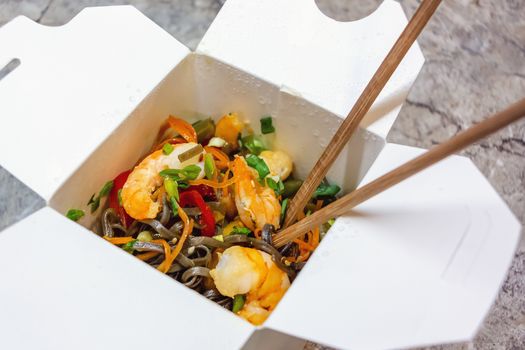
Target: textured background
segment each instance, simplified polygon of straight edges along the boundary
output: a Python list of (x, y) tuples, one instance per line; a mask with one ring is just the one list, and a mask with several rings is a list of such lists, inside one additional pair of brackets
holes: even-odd
[[(443, 140), (512, 102), (525, 96), (525, 0), (445, 0), (419, 39), (426, 62), (389, 137), (390, 141), (427, 148)], [(149, 0), (81, 0), (0, 0), (0, 26), (21, 13), (43, 24), (58, 25), (65, 23), (85, 6), (131, 3), (178, 39), (190, 47), (195, 47), (225, 0), (183, 0), (175, 1)], [(472, 159), (504, 199), (521, 222), (525, 225), (525, 122), (520, 122), (463, 152)], [(469, 343), (438, 346), (431, 349), (455, 349), (525, 349), (525, 245), (522, 240), (504, 285), (494, 306), (475, 340)], [(0, 167), (0, 230), (43, 206), (42, 200)], [(316, 0), (322, 12), (338, 20), (354, 20), (372, 12), (382, 0)], [(420, 1), (414, 0), (400, 0), (408, 16), (412, 15)], [(322, 348), (314, 344), (307, 344), (308, 349)]]

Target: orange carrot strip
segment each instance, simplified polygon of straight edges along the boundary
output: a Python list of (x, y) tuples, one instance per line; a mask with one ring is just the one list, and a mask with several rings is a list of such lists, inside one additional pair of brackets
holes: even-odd
[(188, 181), (190, 186), (191, 185), (205, 185), (214, 188), (225, 188), (235, 183), (238, 180), (234, 177), (230, 179), (221, 183), (214, 181), (205, 179), (193, 180)]
[(136, 257), (141, 260), (144, 261), (146, 261), (156, 256), (161, 253), (154, 251), (149, 251), (151, 252), (146, 252), (141, 254), (137, 254)]
[(312, 251), (316, 249), (311, 245), (299, 239), (294, 239), (294, 242), (298, 244), (301, 247), (299, 248), (305, 249), (309, 251)]
[(312, 247), (313, 245), (316, 249), (319, 244), (320, 240), (320, 231), (319, 227), (316, 227), (313, 231), (312, 239), (311, 243)]
[(178, 207), (178, 213), (179, 215), (185, 223), (183, 231), (181, 236), (174, 249), (170, 253), (168, 257), (158, 266), (158, 270), (164, 273), (168, 272), (173, 262), (182, 249), (184, 243), (186, 239), (193, 230), (193, 220), (194, 219), (190, 220), (187, 215), (181, 207)]
[(197, 135), (192, 125), (185, 121), (179, 118), (170, 115), (167, 120), (169, 126), (177, 132), (188, 142), (192, 142), (197, 143)]
[(228, 156), (224, 152), (217, 148), (209, 146), (205, 146), (204, 149), (206, 152), (212, 154), (213, 157), (217, 160), (216, 164), (218, 168), (222, 170), (223, 169), (227, 168), (229, 166), (230, 160)]
[[(222, 183), (224, 184), (225, 183), (228, 181), (228, 177), (231, 171), (231, 169), (229, 165), (228, 164), (228, 168), (225, 173), (224, 176)], [(222, 191), (223, 196), (228, 196), (229, 191), (229, 187), (227, 186), (223, 188)]]
[(316, 203), (315, 211), (317, 211), (322, 208), (323, 202), (323, 200), (317, 200)]
[(103, 238), (110, 242), (111, 243), (117, 245), (122, 245), (128, 243), (135, 239), (132, 237), (108, 237), (104, 236)]

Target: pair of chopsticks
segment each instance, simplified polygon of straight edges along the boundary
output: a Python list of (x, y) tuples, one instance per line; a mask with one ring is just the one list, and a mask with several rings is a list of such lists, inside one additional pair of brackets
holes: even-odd
[(358, 99), (350, 112), (315, 165), (307, 178), (291, 202), (287, 212), (282, 230), (273, 237), (274, 246), (280, 247), (330, 219), (342, 215), (354, 207), (437, 162), (475, 142), (525, 116), (525, 98), (480, 123), (462, 132), (418, 157), (404, 164), (351, 193), (344, 196), (293, 225), (299, 212), (303, 210), (306, 204), (327, 173), (330, 167), (349, 140), (389, 79), (415, 40), (439, 5), (442, 0), (423, 0), (412, 18)]

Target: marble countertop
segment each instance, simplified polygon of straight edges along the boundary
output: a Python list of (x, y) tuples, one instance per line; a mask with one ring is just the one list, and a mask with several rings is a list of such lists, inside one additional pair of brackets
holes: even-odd
[[(419, 42), (427, 61), (413, 87), (388, 139), (393, 142), (427, 148), (453, 135), (501, 108), (525, 96), (525, 0), (445, 0), (420, 37)], [(21, 13), (43, 24), (56, 25), (65, 23), (86, 6), (131, 3), (178, 39), (190, 47), (195, 47), (225, 0), (128, 0), (0, 0), (0, 26)], [(525, 222), (525, 122), (519, 122), (463, 152), (463, 154), (471, 158), (506, 202), (524, 226)], [(525, 241), (522, 239), (505, 282), (493, 307), (475, 339), (468, 343), (435, 346), (427, 349), (481, 349), (525, 349)], [(0, 230), (28, 215), (44, 205), (44, 201), (0, 167)], [(338, 20), (352, 20), (370, 14), (382, 0), (316, 0), (317, 4), (324, 13)], [(405, 12), (411, 17), (420, 0), (400, 0)], [(325, 349), (310, 342), (305, 349)]]

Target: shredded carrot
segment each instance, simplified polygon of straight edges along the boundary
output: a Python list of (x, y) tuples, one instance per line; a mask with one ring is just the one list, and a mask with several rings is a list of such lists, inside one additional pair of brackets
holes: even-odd
[(224, 152), (217, 148), (209, 146), (204, 146), (204, 150), (212, 155), (217, 160), (216, 164), (218, 168), (222, 170), (223, 169), (228, 168), (229, 166), (230, 161), (228, 155), (224, 153)]
[(197, 135), (192, 125), (185, 121), (179, 118), (170, 115), (167, 120), (169, 126), (177, 132), (188, 142), (192, 142), (197, 143)]
[(169, 258), (171, 251), (171, 249), (169, 245), (166, 240), (162, 239), (151, 240), (152, 243), (162, 244), (164, 249), (165, 261)]
[(141, 254), (137, 254), (136, 257), (141, 260), (144, 261), (146, 261), (156, 256), (161, 253), (154, 251), (149, 251), (151, 252), (146, 252)]
[(193, 180), (188, 181), (190, 186), (191, 185), (205, 185), (214, 188), (225, 188), (235, 183), (238, 180), (234, 177), (226, 181), (223, 181), (222, 183), (215, 181), (205, 179)]
[(311, 245), (307, 243), (302, 240), (298, 239), (294, 239), (294, 242), (298, 244), (300, 248), (305, 249), (309, 251), (312, 251), (316, 248)]
[(178, 213), (184, 222), (184, 228), (181, 236), (174, 249), (167, 255), (165, 260), (158, 266), (158, 270), (164, 273), (168, 272), (173, 262), (182, 249), (183, 246), (186, 239), (193, 230), (193, 219), (190, 220), (187, 215), (181, 207), (178, 208)]
[(134, 238), (132, 237), (108, 237), (104, 236), (104, 240), (105, 239), (111, 243), (117, 245), (122, 245), (130, 242), (134, 240)]
[[(228, 168), (225, 173), (224, 176), (222, 183), (224, 184), (225, 183), (228, 181), (228, 177), (231, 171), (231, 169), (229, 165), (228, 164)], [(228, 196), (229, 191), (229, 187), (227, 186), (222, 189), (222, 193), (224, 197)]]
[(323, 200), (317, 200), (316, 203), (315, 211), (317, 211), (322, 208), (323, 202)]
[(316, 227), (315, 227), (313, 231), (312, 240), (310, 243), (313, 247), (317, 248), (318, 244), (319, 246), (320, 238), (320, 230), (318, 226)]

